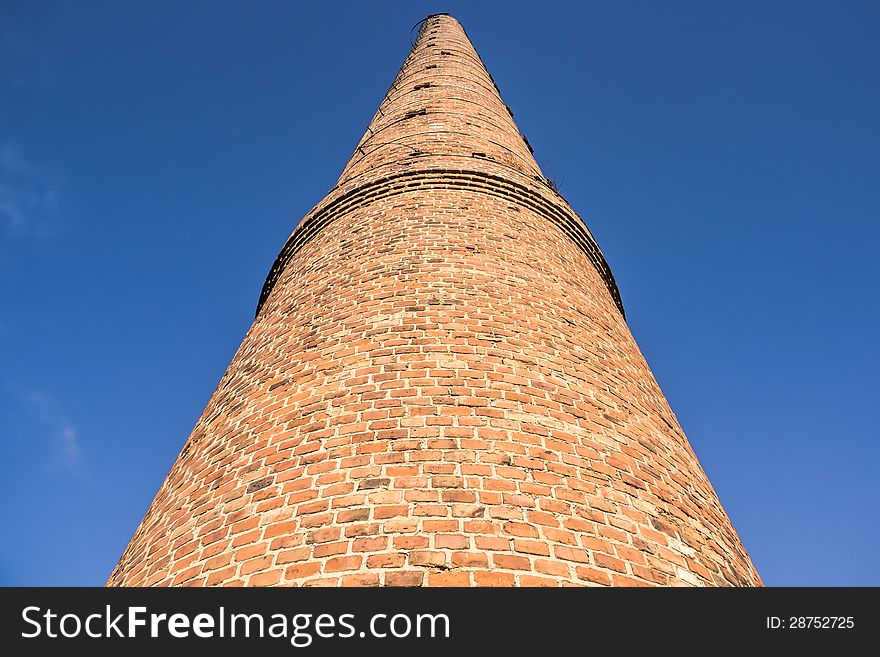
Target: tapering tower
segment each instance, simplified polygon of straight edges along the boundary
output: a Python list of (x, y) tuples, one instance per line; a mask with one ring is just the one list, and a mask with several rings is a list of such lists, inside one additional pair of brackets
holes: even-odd
[(542, 174), (487, 70), (456, 19), (443, 14), (425, 18), (413, 48), (333, 190), (298, 224), (274, 263), (260, 297), (255, 321), (109, 580), (109, 585), (673, 585), (761, 585), (757, 573), (627, 327), (614, 278), (590, 231)]

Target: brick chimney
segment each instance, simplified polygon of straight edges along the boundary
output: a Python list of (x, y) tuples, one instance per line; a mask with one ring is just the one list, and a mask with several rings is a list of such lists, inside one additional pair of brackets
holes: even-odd
[(410, 53), (333, 189), (296, 227), (272, 267), (259, 300), (256, 318), (107, 585), (510, 586), (623, 585), (761, 585), (761, 580), (627, 327), (614, 276), (586, 225), (543, 175), (491, 76), (456, 19), (441, 13), (425, 19)]

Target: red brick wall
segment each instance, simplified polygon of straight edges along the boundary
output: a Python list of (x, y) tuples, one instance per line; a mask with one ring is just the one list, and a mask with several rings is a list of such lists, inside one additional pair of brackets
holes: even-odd
[(455, 19), (442, 15), (428, 18), (409, 57), (336, 187), (299, 225), (272, 268), (255, 321), (107, 584), (111, 585), (654, 585), (658, 584), (753, 585), (762, 583), (625, 324), (614, 281), (597, 246), (577, 215), (546, 183), (478, 56)]

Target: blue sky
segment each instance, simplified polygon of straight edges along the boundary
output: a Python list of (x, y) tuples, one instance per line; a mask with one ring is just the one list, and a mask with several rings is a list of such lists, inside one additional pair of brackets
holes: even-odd
[(263, 279), (291, 229), (333, 184), (410, 47), (409, 28), (428, 13), (447, 11), (461, 20), (536, 152), (537, 160), (595, 234), (619, 282), (629, 324), (767, 585), (880, 585), (878, 371), (880, 168), (880, 9), (872, 2), (604, 3), (375, 2), (363, 3), (223, 2), (5, 2), (0, 6), (0, 470), (0, 584), (103, 584), (250, 325)]

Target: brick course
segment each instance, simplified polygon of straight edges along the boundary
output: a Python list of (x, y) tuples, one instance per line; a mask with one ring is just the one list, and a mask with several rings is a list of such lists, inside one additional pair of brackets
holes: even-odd
[(460, 25), (446, 14), (426, 18), (412, 51), (333, 190), (299, 224), (274, 264), (260, 298), (257, 317), (110, 578), (107, 585), (554, 586), (583, 585), (761, 585), (761, 581), (629, 331), (611, 271), (586, 226), (542, 175), (500, 94)]

